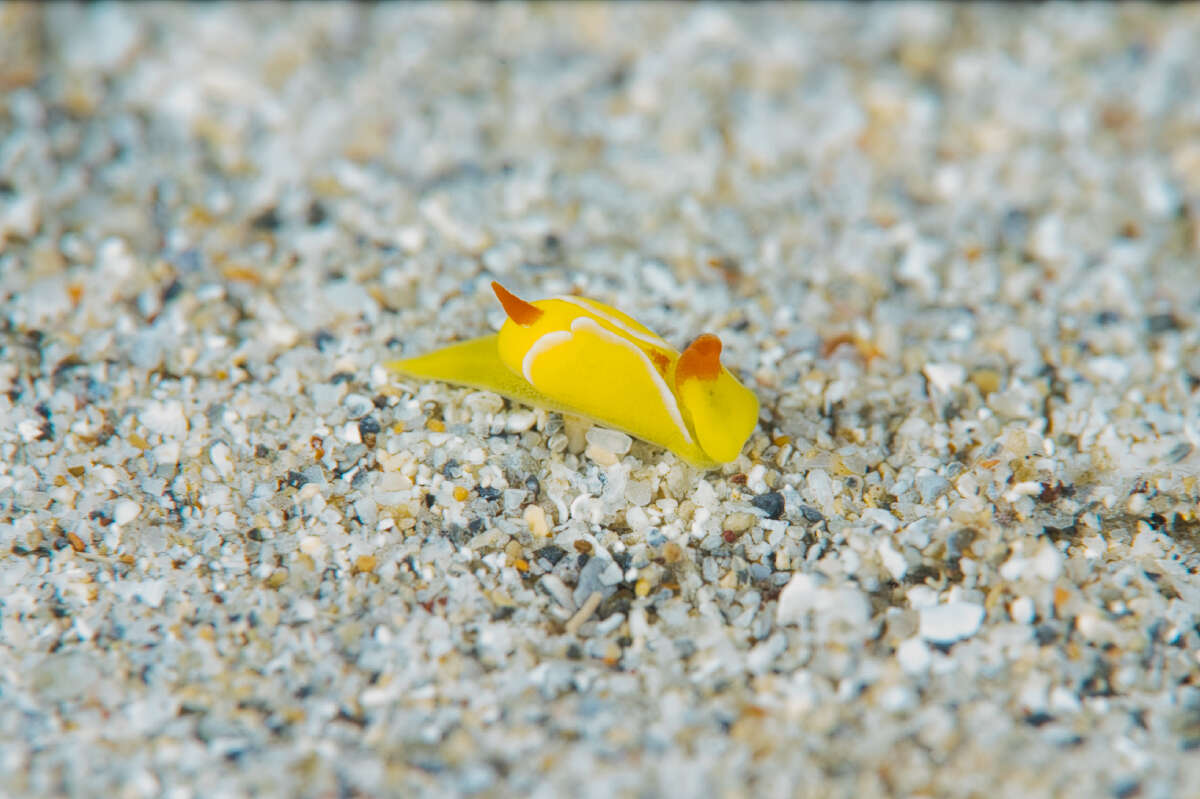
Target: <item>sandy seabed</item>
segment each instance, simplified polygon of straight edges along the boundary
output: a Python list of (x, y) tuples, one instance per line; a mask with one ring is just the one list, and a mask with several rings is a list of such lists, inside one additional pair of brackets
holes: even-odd
[[(28, 5), (0, 5), (0, 731), (0, 795), (137, 797), (344, 796), (1200, 797), (1200, 7), (951, 5)], [(626, 310), (680, 348), (702, 330), (722, 336), (725, 361), (761, 398), (759, 426), (735, 463), (702, 473), (655, 446), (478, 391), (398, 380), (381, 363), (495, 329), (504, 317), (487, 286), (495, 278), (529, 299), (576, 292)]]

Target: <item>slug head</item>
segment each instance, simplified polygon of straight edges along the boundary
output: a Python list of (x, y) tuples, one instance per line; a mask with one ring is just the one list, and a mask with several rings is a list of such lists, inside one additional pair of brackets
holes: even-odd
[(675, 371), (676, 394), (701, 449), (716, 462), (727, 463), (737, 457), (757, 422), (759, 403), (754, 394), (737, 380), (720, 362), (721, 342), (716, 335), (703, 334), (691, 343), (680, 356)]

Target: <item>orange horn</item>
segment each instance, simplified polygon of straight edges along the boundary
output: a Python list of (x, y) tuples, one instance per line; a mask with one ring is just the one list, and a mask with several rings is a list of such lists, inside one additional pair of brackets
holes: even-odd
[(526, 327), (533, 324), (540, 319), (544, 312), (532, 304), (514, 295), (497, 282), (493, 281), (491, 286), (507, 315), (513, 322), (521, 326)]
[(722, 349), (721, 341), (716, 335), (704, 333), (691, 342), (681, 355), (678, 361), (675, 376), (676, 387), (680, 385), (688, 379), (693, 377), (708, 381), (714, 380), (720, 375), (721, 367), (720, 356)]

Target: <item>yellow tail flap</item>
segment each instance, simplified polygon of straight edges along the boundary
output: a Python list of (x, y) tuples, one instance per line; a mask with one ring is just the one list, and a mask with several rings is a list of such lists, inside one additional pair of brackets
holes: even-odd
[(387, 362), (386, 367), (397, 373), (415, 378), (445, 382), (491, 391), (532, 405), (554, 409), (556, 404), (531, 387), (523, 378), (513, 373), (500, 359), (497, 347), (497, 335), (493, 334), (448, 346), (420, 356)]

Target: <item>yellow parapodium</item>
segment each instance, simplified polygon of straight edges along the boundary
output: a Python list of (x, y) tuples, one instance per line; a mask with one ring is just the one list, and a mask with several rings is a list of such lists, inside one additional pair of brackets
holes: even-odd
[(695, 466), (707, 468), (735, 460), (757, 423), (759, 400), (720, 363), (721, 341), (713, 334), (701, 335), (681, 353), (628, 315), (596, 301), (570, 295), (527, 303), (493, 281), (492, 286), (508, 317), (498, 333), (446, 347), (425, 355), (387, 363), (388, 368), (403, 375), (486, 389), (537, 407), (585, 417), (664, 447)]

